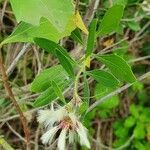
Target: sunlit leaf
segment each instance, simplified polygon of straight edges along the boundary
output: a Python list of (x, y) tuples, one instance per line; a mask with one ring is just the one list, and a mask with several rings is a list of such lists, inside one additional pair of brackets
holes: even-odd
[(75, 65), (76, 64), (77, 66), (77, 64), (74, 59), (70, 57), (70, 56), (67, 52), (65, 48), (62, 47), (58, 44), (52, 41), (46, 39), (40, 38), (34, 38), (34, 42), (38, 45), (43, 49), (50, 53), (51, 53), (56, 56), (56, 51), (60, 51), (71, 63)]
[(90, 25), (89, 29), (89, 33), (87, 42), (86, 55), (85, 56), (86, 58), (91, 55), (94, 48), (95, 41), (96, 35), (97, 20), (98, 19), (93, 19)]
[(68, 75), (61, 65), (56, 65), (56, 66), (46, 69), (38, 75), (35, 78), (31, 85), (31, 90), (34, 92), (42, 92), (44, 91), (51, 86), (51, 82), (54, 81), (57, 83), (58, 82), (63, 81), (67, 81), (68, 79)]
[(84, 72), (84, 84), (83, 95), (83, 99), (86, 103), (87, 102), (88, 105), (89, 103), (89, 98), (90, 100), (89, 96), (90, 98), (90, 92), (88, 80), (86, 74)]
[(108, 10), (104, 16), (101, 23), (100, 24), (97, 34), (99, 36), (103, 36), (107, 34), (109, 34), (116, 31), (117, 30), (121, 19), (123, 15), (124, 10), (124, 6), (122, 5), (115, 5), (110, 8)]
[(82, 46), (84, 42), (83, 41), (81, 33), (79, 29), (77, 27), (75, 30), (71, 32), (71, 36), (70, 37), (75, 41), (81, 44)]
[(145, 129), (143, 124), (141, 123), (137, 123), (137, 124), (134, 130), (134, 135), (136, 139), (144, 139), (145, 135)]
[(76, 27), (77, 27), (83, 31), (84, 33), (88, 35), (88, 31), (83, 21), (79, 12), (77, 11), (76, 15), (75, 13), (75, 17), (74, 21), (76, 25)]
[(14, 13), (18, 22), (22, 21), (35, 25), (39, 25), (39, 24), (41, 17), (47, 18), (51, 23), (60, 33), (61, 30), (61, 32), (65, 30), (67, 24), (71, 18), (74, 14), (74, 7), (72, 1), (72, 0), (33, 0), (10, 0), (11, 5)]
[(56, 53), (58, 60), (59, 58), (60, 63), (69, 75), (70, 77), (74, 78), (75, 77), (73, 68), (71, 63), (64, 54), (60, 51), (57, 51), (56, 49)]
[(57, 83), (54, 81), (52, 81), (52, 86), (55, 93), (65, 104), (65, 99), (61, 90)]
[(98, 82), (107, 87), (114, 87), (118, 86), (119, 82), (118, 81), (111, 73), (101, 70), (91, 70), (93, 71), (89, 71), (87, 72), (89, 76), (90, 75), (92, 77)]
[(65, 31), (61, 33), (57, 31), (55, 27), (51, 24), (50, 23), (47, 19), (43, 18), (41, 18), (41, 21), (39, 26), (34, 26), (30, 24), (23, 22), (20, 23), (8, 38), (7, 38), (1, 43), (4, 44), (15, 42), (33, 42), (34, 37), (43, 38), (56, 42), (56, 44), (59, 40), (65, 36), (71, 35), (70, 34), (75, 28), (75, 26), (72, 21), (69, 22), (67, 26)]
[(103, 63), (110, 69), (114, 76), (115, 76), (122, 81), (130, 82), (131, 83), (136, 81), (136, 79), (131, 69), (131, 68), (125, 60), (119, 56), (114, 54), (111, 54), (107, 55), (101, 55), (96, 58)]

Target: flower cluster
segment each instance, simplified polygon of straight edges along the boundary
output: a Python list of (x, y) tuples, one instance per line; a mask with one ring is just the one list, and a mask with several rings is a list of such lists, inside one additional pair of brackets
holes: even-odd
[(77, 133), (80, 139), (80, 144), (83, 145), (87, 146), (87, 148), (90, 148), (90, 144), (88, 139), (87, 136), (87, 130), (82, 124), (79, 120), (75, 113), (76, 112), (69, 111), (68, 108), (69, 104), (56, 110), (52, 107), (51, 110), (40, 110), (38, 113), (38, 121), (44, 125), (47, 130), (46, 133), (43, 134), (41, 138), (43, 144), (51, 144), (54, 138), (54, 137), (58, 131), (61, 131), (59, 136), (58, 139), (58, 149), (61, 150), (65, 150), (66, 140), (68, 136), (69, 139), (69, 143), (73, 143), (75, 139), (75, 136)]

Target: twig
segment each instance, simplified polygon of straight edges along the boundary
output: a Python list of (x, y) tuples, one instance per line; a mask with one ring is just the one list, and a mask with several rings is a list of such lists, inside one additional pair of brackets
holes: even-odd
[(35, 146), (34, 150), (38, 150), (39, 148), (38, 142), (39, 138), (40, 130), (40, 124), (37, 129), (35, 134), (35, 138), (34, 143), (35, 141)]
[(5, 14), (5, 10), (7, 5), (8, 0), (5, 0), (3, 5), (2, 12), (0, 18), (0, 25), (3, 30), (3, 18)]
[(38, 75), (42, 70), (42, 66), (39, 56), (37, 49), (34, 47), (33, 46), (33, 50), (35, 54), (37, 60), (38, 70)]
[(122, 150), (127, 147), (134, 138), (134, 134), (125, 142), (126, 143), (121, 146), (117, 148), (112, 148), (105, 145), (99, 142), (98, 143), (96, 139), (95, 141), (95, 139), (91, 137), (92, 140), (94, 140), (92, 141), (96, 143), (101, 147), (107, 150)]
[(135, 36), (130, 42), (130, 46), (133, 42), (137, 41), (137, 40), (142, 33), (150, 26), (150, 21), (146, 23), (143, 27)]
[(86, 26), (88, 26), (90, 22), (91, 22), (98, 7), (100, 2), (100, 0), (91, 0), (90, 4), (89, 5), (88, 9), (84, 18), (84, 23), (85, 21)]
[(28, 147), (29, 145), (30, 139), (29, 130), (26, 119), (23, 113), (20, 108), (20, 107), (17, 102), (15, 98), (11, 88), (10, 87), (8, 80), (8, 79), (5, 68), (3, 64), (1, 49), (1, 45), (0, 48), (0, 66), (2, 77), (3, 82), (5, 89), (8, 94), (9, 98), (11, 99), (14, 106), (15, 106), (16, 110), (18, 113), (20, 117), (20, 119), (22, 123), (24, 132), (26, 137), (26, 141), (27, 145), (28, 149), (31, 149)]
[(31, 44), (27, 44), (23, 46), (23, 47), (14, 60), (9, 67), (6, 72), (8, 76), (10, 75), (16, 66), (21, 57), (24, 55), (27, 49), (30, 45)]
[(122, 150), (129, 145), (134, 138), (134, 133), (126, 142), (125, 144), (115, 149), (116, 150)]
[(135, 21), (136, 22), (142, 20), (144, 18), (146, 18), (144, 17), (150, 15), (149, 11), (148, 13), (147, 13), (143, 15), (132, 18), (125, 18), (120, 20), (123, 21), (128, 22)]
[(128, 63), (131, 63), (141, 61), (147, 59), (149, 59), (150, 57), (150, 55), (146, 56), (140, 57), (139, 58), (128, 61)]
[(150, 26), (150, 21), (146, 23), (143, 27), (135, 36), (135, 37), (139, 37), (145, 30), (147, 28)]
[(8, 122), (6, 123), (10, 130), (20, 139), (25, 142), (27, 141), (19, 134), (19, 133), (14, 130)]
[(99, 120), (97, 124), (98, 125), (97, 132), (96, 138), (97, 136), (96, 140), (97, 142), (95, 146), (96, 146), (96, 150), (99, 150), (99, 145), (101, 142), (100, 132), (101, 130), (101, 122)]
[[(7, 125), (12, 132), (22, 141), (26, 142), (26, 139), (21, 136), (18, 132), (13, 129), (11, 125), (7, 122), (6, 123)], [(34, 141), (30, 141), (30, 143), (35, 145), (36, 147), (36, 143)]]
[[(97, 106), (103, 102), (108, 100), (108, 98), (109, 98), (117, 94), (118, 94), (132, 86), (134, 83), (130, 83), (128, 84), (127, 84), (118, 89), (103, 97), (99, 100), (95, 102), (90, 106), (86, 112), (86, 114), (92, 110)], [(150, 76), (150, 71), (146, 73), (137, 79), (139, 81), (140, 81)]]
[[(101, 50), (98, 54), (104, 54), (112, 51), (111, 49), (109, 52), (109, 49), (114, 47), (127, 40), (129, 38), (127, 37), (121, 40), (116, 43), (113, 44), (108, 47), (105, 48)], [(107, 52), (107, 50), (108, 50), (108, 51)]]

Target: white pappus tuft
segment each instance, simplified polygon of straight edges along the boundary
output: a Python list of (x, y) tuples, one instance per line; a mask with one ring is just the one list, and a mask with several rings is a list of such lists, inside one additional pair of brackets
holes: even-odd
[(63, 107), (58, 108), (60, 109), (54, 110), (55, 109), (47, 110), (40, 110), (38, 113), (38, 119), (39, 123), (43, 124), (46, 129), (47, 129), (46, 133), (43, 134), (41, 138), (43, 144), (51, 144), (54, 138), (54, 137), (58, 130), (60, 131), (60, 134), (58, 138), (58, 142), (57, 145), (59, 150), (66, 150), (65, 148), (67, 136), (69, 139), (69, 143), (73, 143), (75, 139), (75, 136), (77, 133), (80, 139), (80, 143), (81, 145), (85, 145), (88, 148), (90, 148), (90, 143), (87, 136), (87, 130), (79, 120), (79, 117), (75, 114), (76, 113), (67, 109), (70, 108), (70, 104), (68, 104)]

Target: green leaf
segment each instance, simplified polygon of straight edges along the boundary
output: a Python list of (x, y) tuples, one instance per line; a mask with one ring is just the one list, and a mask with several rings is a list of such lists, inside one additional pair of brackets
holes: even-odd
[(126, 138), (128, 137), (123, 137), (116, 139), (113, 143), (113, 147), (117, 148), (123, 145), (124, 145), (125, 141), (129, 140)]
[(127, 52), (129, 48), (129, 43), (126, 41), (121, 42), (119, 45), (120, 46), (113, 49), (112, 50), (114, 53), (120, 56), (125, 56), (125, 55)]
[(134, 31), (139, 31), (141, 29), (139, 23), (134, 21), (130, 21), (127, 23), (130, 29)]
[(109, 54), (111, 55), (101, 55), (96, 57), (97, 59), (103, 63), (110, 69), (114, 76), (115, 76), (122, 81), (126, 81), (127, 82), (132, 83), (136, 81), (136, 79), (131, 69), (131, 68), (124, 59), (119, 56), (114, 54)]
[(49, 40), (42, 38), (34, 38), (34, 42), (41, 48), (47, 52), (53, 54), (55, 57), (56, 55), (56, 45), (54, 44)]
[[(56, 94), (54, 89), (52, 85), (51, 86), (41, 93), (39, 97), (35, 99), (34, 103), (34, 107), (40, 107), (46, 105), (50, 103), (58, 98), (57, 94)], [(61, 80), (63, 81), (58, 81), (57, 84), (60, 89), (60, 91), (64, 91), (69, 85), (70, 83), (69, 81)]]
[(136, 118), (140, 117), (139, 116), (138, 107), (135, 105), (134, 104), (130, 105), (130, 108), (129, 108), (131, 115), (135, 117)]
[(36, 92), (42, 92), (49, 88), (51, 86), (51, 82), (54, 81), (57, 83), (61, 81), (62, 83), (62, 81), (65, 82), (68, 80), (68, 75), (61, 65), (56, 65), (56, 66), (46, 69), (37, 76), (35, 78), (31, 85), (31, 91)]
[(56, 51), (60, 51), (60, 53), (61, 53), (67, 58), (65, 59), (69, 59), (67, 60), (73, 64), (77, 64), (69, 55), (66, 50), (67, 49), (65, 49), (58, 44), (52, 41), (46, 39), (40, 38), (34, 38), (35, 43), (41, 47), (43, 49), (50, 53), (55, 54), (53, 55), (57, 56), (56, 53)]
[(113, 4), (116, 5), (117, 4), (125, 6), (127, 5), (128, 0), (113, 0)]
[(81, 115), (86, 112), (86, 111), (88, 107), (88, 103), (87, 102), (83, 102), (80, 106), (78, 110), (78, 113)]
[(119, 97), (118, 96), (114, 96), (110, 98), (102, 103), (101, 103), (99, 107), (103, 109), (111, 109), (117, 107), (119, 104)]
[(20, 23), (9, 37), (5, 39), (2, 43), (3, 44), (5, 44), (15, 42), (33, 42), (33, 38), (35, 38), (35, 37), (48, 39), (52, 41), (57, 42), (62, 38), (66, 36), (70, 35), (71, 31), (76, 27), (71, 23), (73, 22), (69, 22), (69, 24), (67, 26), (65, 31), (61, 33), (57, 31), (55, 27), (51, 24), (50, 23), (47, 19), (43, 18), (41, 18), (40, 25), (38, 26), (34, 26), (30, 24), (23, 22)]
[[(94, 98), (95, 96), (96, 100), (101, 100), (99, 99), (105, 96), (114, 90), (114, 88), (110, 88), (102, 85), (101, 83), (97, 83), (95, 89), (94, 94)], [(110, 98), (105, 101), (99, 105), (99, 108), (104, 109), (111, 109), (116, 107), (117, 105), (118, 107), (119, 101), (119, 97), (118, 96), (114, 96)]]
[(87, 102), (89, 104), (90, 95), (90, 91), (88, 82), (86, 74), (85, 73), (83, 74), (84, 78), (84, 83), (83, 96), (83, 101)]
[(114, 134), (118, 137), (120, 138), (124, 138), (127, 137), (129, 130), (128, 132), (128, 128), (123, 128), (121, 125), (119, 128), (115, 130)]
[(86, 54), (86, 58), (91, 55), (92, 52), (94, 48), (95, 39), (96, 35), (97, 20), (98, 19), (93, 19), (90, 25), (89, 29), (89, 33), (87, 43)]
[(41, 17), (47, 18), (56, 29), (60, 32), (64, 31), (68, 22), (74, 14), (74, 7), (72, 1), (72, 0), (33, 0), (10, 0), (11, 5), (14, 13), (18, 22), (23, 21), (34, 25), (38, 25), (40, 21)]
[(132, 86), (133, 91), (137, 92), (137, 91), (141, 92), (144, 88), (144, 84), (142, 82), (136, 81), (138, 82), (135, 82)]
[(115, 5), (113, 6), (108, 10), (104, 16), (104, 18), (103, 18), (97, 33), (97, 36), (105, 36), (103, 35), (109, 34), (116, 31), (118, 29), (120, 21), (123, 15), (124, 10), (124, 6), (122, 5)]
[[(140, 122), (150, 124), (150, 118), (149, 120), (150, 113), (150, 109), (145, 107), (142, 109), (142, 113), (141, 111), (139, 118)], [(149, 136), (150, 134), (150, 126), (149, 128)]]
[(75, 41), (81, 44), (82, 46), (84, 44), (80, 30), (77, 28), (75, 30), (71, 32), (71, 36), (70, 37)]
[(132, 116), (131, 116), (127, 117), (127, 119), (125, 121), (124, 126), (128, 128), (130, 128), (134, 126), (136, 121), (136, 119)]
[(105, 86), (100, 83), (97, 83), (95, 87), (94, 96), (96, 100), (98, 100), (111, 92), (117, 88), (113, 88), (107, 87)]
[(143, 124), (142, 123), (138, 123), (135, 128), (133, 132), (135, 138), (138, 139), (143, 139), (145, 136), (145, 129)]
[(98, 112), (98, 116), (102, 119), (106, 119), (112, 116), (114, 114), (111, 112), (112, 110), (106, 108), (106, 110), (104, 106), (104, 108), (99, 107), (100, 111)]
[(72, 66), (70, 61), (67, 59), (66, 55), (63, 54), (62, 51), (56, 51), (56, 54), (60, 62), (60, 63), (69, 75), (70, 77), (74, 78), (75, 77), (74, 72), (74, 70)]
[[(48, 104), (57, 99), (58, 97), (55, 92), (53, 88), (54, 87), (49, 87), (46, 91), (42, 92), (40, 96), (36, 99), (34, 103), (34, 107), (40, 107)], [(66, 82), (65, 81), (57, 83), (61, 91), (63, 91), (69, 86), (70, 82)]]
[(54, 81), (52, 81), (52, 86), (55, 93), (62, 101), (63, 103), (67, 103), (65, 101), (65, 99), (60, 88), (56, 82)]
[(46, 39), (39, 38), (35, 38), (34, 40), (36, 44), (37, 44), (42, 48), (46, 50), (46, 51), (51, 53), (55, 55), (56, 55), (59, 60), (61, 64), (67, 72), (73, 79), (74, 77), (74, 71), (72, 65), (73, 63), (73, 65), (77, 64), (69, 55), (65, 49), (56, 43), (52, 41), (50, 41)]
[(116, 130), (119, 129), (121, 126), (122, 128), (122, 124), (124, 123), (124, 120), (123, 119), (120, 119), (114, 122), (112, 127), (114, 127), (112, 128)]
[(40, 107), (48, 104), (57, 98), (57, 97), (52, 87), (48, 87), (50, 88), (46, 88), (48, 89), (46, 90), (40, 94), (41, 95), (37, 98), (36, 99), (34, 102), (33, 106), (36, 107)]
[(138, 140), (137, 139), (134, 143), (134, 145), (136, 149), (137, 150), (149, 150), (150, 149), (150, 145), (149, 148), (146, 148), (146, 145), (141, 142)]
[(102, 70), (95, 70), (87, 72), (89, 76), (93, 77), (96, 81), (107, 87), (117, 87), (119, 83), (117, 79), (110, 73)]

